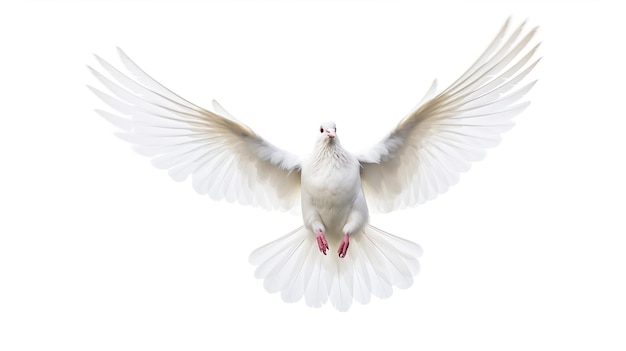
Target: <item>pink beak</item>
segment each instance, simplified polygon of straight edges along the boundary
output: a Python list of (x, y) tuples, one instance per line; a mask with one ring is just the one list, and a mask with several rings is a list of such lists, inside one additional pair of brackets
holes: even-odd
[(335, 137), (336, 135), (334, 132), (330, 131), (328, 131), (327, 134), (330, 139), (331, 137), (331, 139)]

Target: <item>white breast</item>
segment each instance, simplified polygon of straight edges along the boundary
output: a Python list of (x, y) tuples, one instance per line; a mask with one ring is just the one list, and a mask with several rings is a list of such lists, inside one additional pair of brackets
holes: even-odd
[(317, 211), (328, 230), (340, 230), (345, 224), (351, 212), (358, 208), (367, 208), (365, 204), (361, 184), (359, 162), (353, 157), (349, 155), (343, 158), (326, 158), (321, 160), (312, 160), (303, 164), (302, 174), (303, 211)]

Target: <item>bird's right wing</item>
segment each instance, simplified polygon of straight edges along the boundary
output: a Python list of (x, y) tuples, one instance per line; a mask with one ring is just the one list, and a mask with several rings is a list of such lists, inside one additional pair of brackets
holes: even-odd
[(522, 37), (523, 25), (505, 39), (508, 21), (493, 42), (474, 64), (456, 82), (434, 97), (435, 84), (419, 106), (401, 121), (390, 134), (358, 157), (362, 167), (361, 177), (366, 197), (372, 208), (385, 212), (425, 202), (444, 192), (458, 181), (460, 173), (469, 169), (471, 163), (484, 157), (486, 148), (495, 146), (500, 141), (500, 134), (512, 127), (512, 118), (527, 106), (528, 102), (517, 103), (533, 87), (534, 81), (518, 88), (520, 83), (534, 67), (538, 60), (531, 60), (538, 45), (522, 54), (534, 35), (534, 29)]
[(110, 78), (93, 69), (92, 73), (115, 97), (90, 87), (95, 94), (123, 116), (97, 110), (99, 114), (122, 130), (120, 137), (134, 144), (136, 152), (152, 158), (152, 163), (159, 168), (168, 169), (173, 180), (182, 181), (191, 175), (193, 179), (193, 186), (198, 193), (207, 195), (216, 200), (224, 199), (228, 201), (271, 209), (289, 210), (299, 205), (300, 191), (300, 158), (269, 143), (251, 129), (235, 119), (214, 102), (215, 113), (199, 107), (178, 96), (145, 73), (125, 54), (120, 50), (120, 57), (130, 76), (122, 72), (100, 58), (96, 58)]

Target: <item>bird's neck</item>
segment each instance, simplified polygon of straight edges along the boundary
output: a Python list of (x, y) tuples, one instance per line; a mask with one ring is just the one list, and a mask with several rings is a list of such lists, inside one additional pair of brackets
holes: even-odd
[(313, 156), (314, 163), (319, 164), (331, 164), (340, 167), (349, 164), (349, 157), (348, 153), (341, 145), (338, 140), (331, 141), (333, 142), (320, 141), (316, 147), (316, 151)]

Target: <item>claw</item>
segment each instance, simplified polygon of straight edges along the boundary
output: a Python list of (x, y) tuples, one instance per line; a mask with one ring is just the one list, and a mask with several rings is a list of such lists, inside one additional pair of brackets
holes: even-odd
[(349, 236), (347, 233), (343, 238), (341, 242), (337, 251), (340, 258), (345, 258), (349, 245)]
[(319, 249), (325, 256), (326, 254), (326, 250), (330, 249), (329, 248), (327, 241), (322, 231), (320, 230), (316, 233), (316, 237)]

